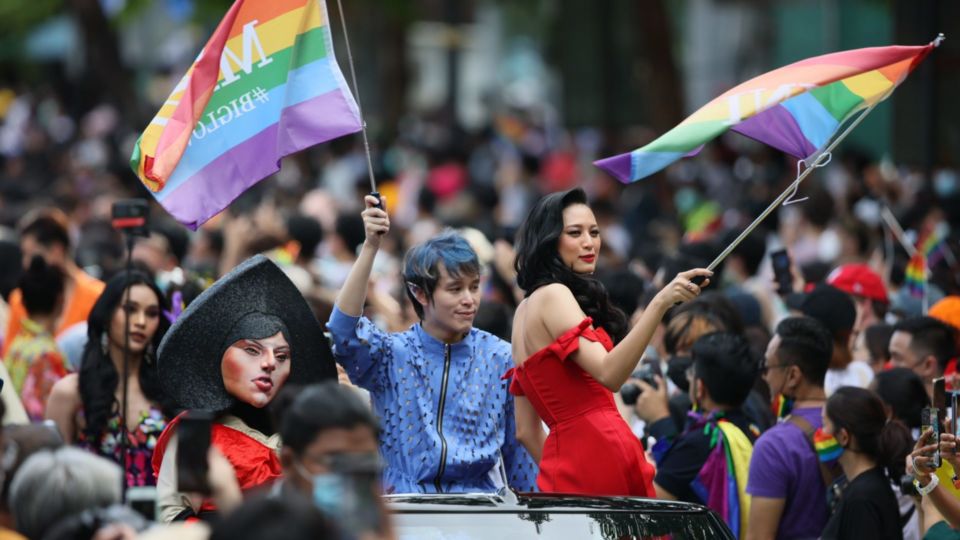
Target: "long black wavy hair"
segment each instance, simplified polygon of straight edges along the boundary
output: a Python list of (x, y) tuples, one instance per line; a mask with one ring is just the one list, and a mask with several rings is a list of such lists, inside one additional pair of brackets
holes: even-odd
[(569, 288), (583, 311), (594, 320), (594, 324), (604, 328), (616, 343), (620, 341), (627, 333), (627, 318), (623, 311), (612, 304), (605, 288), (599, 281), (588, 275), (578, 274), (561, 261), (558, 250), (558, 242), (563, 230), (563, 210), (575, 204), (587, 204), (587, 196), (583, 189), (575, 188), (569, 191), (550, 194), (540, 199), (530, 212), (517, 232), (516, 257), (517, 284), (528, 296), (540, 287), (553, 283), (560, 283)]
[[(102, 342), (116, 310), (121, 307), (128, 280), (126, 271), (119, 273), (107, 282), (105, 289), (93, 306), (88, 319), (87, 342), (84, 348), (81, 367), (79, 373), (79, 391), (83, 406), (86, 425), (83, 431), (90, 441), (99, 441), (111, 416), (120, 406), (114, 395), (119, 383), (119, 375), (109, 355), (109, 349), (104, 353)], [(160, 384), (155, 353), (170, 324), (166, 317), (161, 313), (158, 327), (151, 341), (153, 352), (147, 350), (139, 366), (138, 377), (141, 389), (148, 400), (166, 410), (166, 400)], [(129, 286), (146, 285), (155, 293), (161, 310), (169, 311), (169, 305), (165, 297), (155, 283), (147, 274), (135, 270), (129, 274)]]

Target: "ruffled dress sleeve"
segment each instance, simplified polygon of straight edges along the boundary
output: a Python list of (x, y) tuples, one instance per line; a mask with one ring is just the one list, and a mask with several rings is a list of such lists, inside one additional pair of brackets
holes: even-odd
[[(612, 349), (612, 341), (603, 328), (592, 328), (593, 321), (592, 317), (586, 317), (577, 325), (564, 332), (551, 344), (530, 356), (525, 363), (543, 356), (550, 356), (564, 362), (568, 357), (579, 349), (581, 336), (587, 340), (602, 343), (607, 350)], [(512, 379), (508, 391), (515, 396), (525, 396), (522, 386), (524, 372), (521, 365), (510, 369), (501, 378), (505, 380)]]
[(520, 380), (521, 375), (516, 366), (508, 370), (501, 378), (501, 380), (509, 380), (510, 382), (508, 388), (509, 393), (514, 396), (525, 396)]

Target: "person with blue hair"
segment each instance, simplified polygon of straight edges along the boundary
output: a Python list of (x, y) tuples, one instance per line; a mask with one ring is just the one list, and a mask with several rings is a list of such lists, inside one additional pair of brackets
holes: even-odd
[(383, 236), (390, 230), (389, 215), (379, 207), (377, 197), (366, 196), (363, 217), (366, 237), (356, 262), (338, 296), (328, 324), (336, 361), (345, 369), (351, 381), (369, 391), (373, 406), (382, 423), (380, 450), (385, 463), (384, 488), (389, 493), (495, 492), (508, 486), (519, 491), (533, 491), (538, 468), (515, 436), (514, 401), (500, 375), (512, 366), (511, 344), (472, 326), (480, 303), (480, 264), (474, 251), (462, 237), (449, 231), (407, 251), (402, 270), (406, 292), (421, 321), (404, 332), (387, 333), (362, 316), (371, 270)]

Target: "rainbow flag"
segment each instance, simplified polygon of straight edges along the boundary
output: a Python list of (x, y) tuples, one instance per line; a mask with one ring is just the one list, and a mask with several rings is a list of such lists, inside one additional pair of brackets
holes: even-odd
[(929, 266), (934, 266), (945, 257), (942, 251), (945, 243), (944, 237), (935, 231), (931, 231), (925, 235), (918, 243), (917, 248), (920, 253), (922, 253)]
[(887, 98), (915, 67), (940, 42), (939, 38), (925, 46), (895, 46), (859, 49), (834, 53), (803, 60), (756, 77), (735, 87), (708, 103), (678, 125), (649, 144), (632, 152), (598, 160), (594, 164), (626, 183), (636, 181), (655, 173), (681, 158), (694, 155), (709, 141), (730, 129), (774, 147), (799, 159), (811, 157), (825, 147), (839, 127), (859, 112)]
[(139, 139), (131, 157), (131, 166), (150, 192), (178, 221), (194, 229), (221, 211), (250, 186), (280, 169), (280, 159), (299, 150), (361, 129), (360, 111), (336, 63), (325, 3), (321, 0), (236, 0), (194, 62)]
[(742, 540), (747, 537), (747, 528), (751, 502), (751, 496), (745, 492), (753, 446), (749, 438), (735, 425), (724, 419), (705, 424), (704, 433), (709, 436), (712, 450), (692, 483), (691, 488), (706, 506), (718, 513), (731, 530), (736, 538)]
[(916, 298), (922, 298), (926, 284), (926, 261), (923, 253), (917, 252), (911, 258), (905, 269), (905, 285), (908, 289), (910, 295)]
[(924, 233), (916, 245), (916, 252), (911, 258), (905, 270), (905, 284), (912, 297), (922, 298), (927, 284), (927, 269), (943, 259), (942, 248), (944, 244), (944, 238), (934, 231)]

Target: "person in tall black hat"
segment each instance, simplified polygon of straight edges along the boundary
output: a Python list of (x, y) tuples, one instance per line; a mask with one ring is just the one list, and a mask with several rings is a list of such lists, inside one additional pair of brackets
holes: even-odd
[[(279, 459), (280, 441), (266, 408), (285, 384), (305, 385), (337, 377), (331, 352), (307, 303), (294, 285), (274, 263), (262, 256), (256, 256), (243, 263), (211, 286), (193, 301), (170, 328), (159, 348), (158, 367), (162, 386), (176, 408), (183, 410), (203, 410), (213, 412), (216, 418), (211, 434), (211, 445), (230, 462), (236, 474), (237, 486), (244, 491), (271, 482), (283, 474)], [(161, 521), (170, 521), (205, 515), (216, 511), (214, 500), (178, 492), (176, 478), (176, 429), (182, 414), (169, 424), (157, 442), (152, 463), (158, 479), (157, 497)]]

